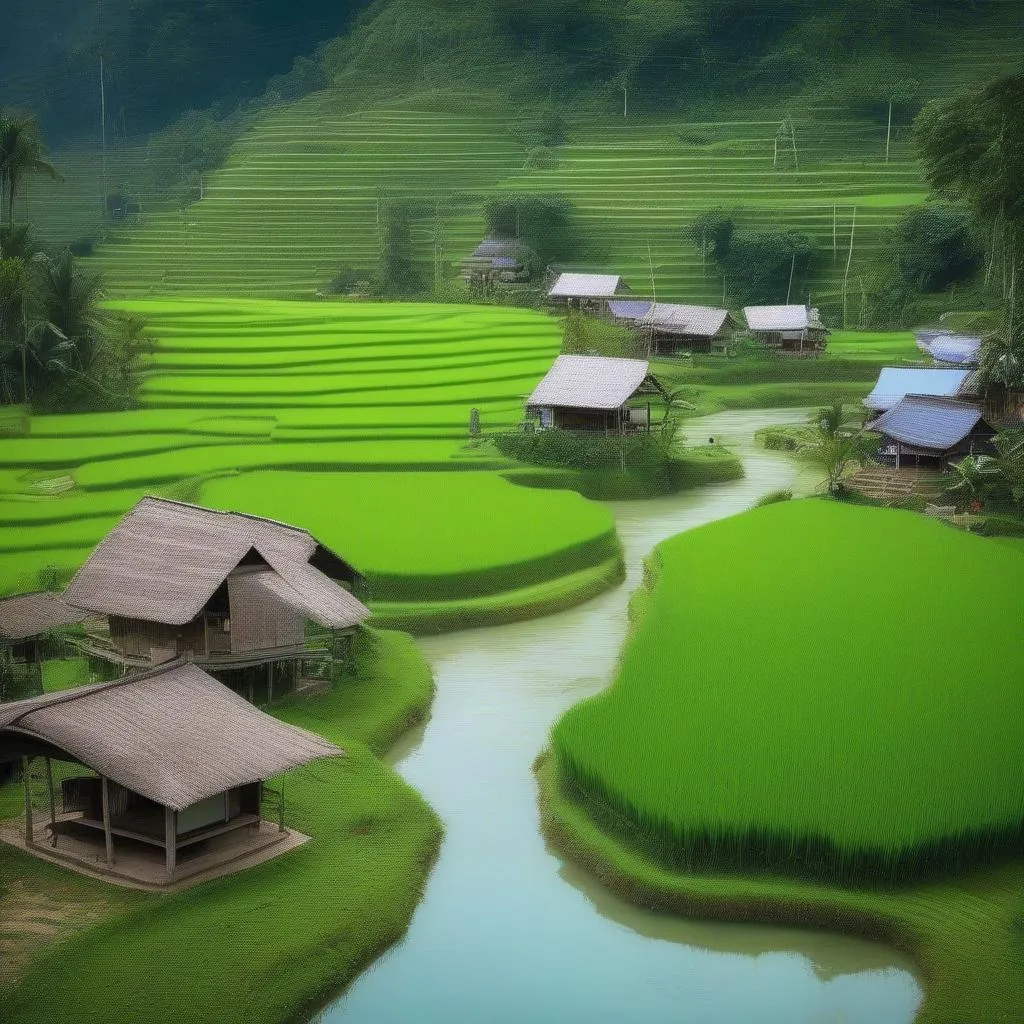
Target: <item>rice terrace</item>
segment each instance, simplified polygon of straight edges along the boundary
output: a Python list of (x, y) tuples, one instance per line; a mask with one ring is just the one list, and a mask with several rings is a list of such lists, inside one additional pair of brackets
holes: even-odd
[(15, 0), (0, 34), (0, 1019), (7, 1024), (536, 1022), (998, 1024), (1024, 1020), (1024, 716), (1019, 603), (1024, 576), (1024, 210), (1024, 35), (1014, 1), (688, 0), (651, 6), (592, 0), (351, 0), (345, 3)]

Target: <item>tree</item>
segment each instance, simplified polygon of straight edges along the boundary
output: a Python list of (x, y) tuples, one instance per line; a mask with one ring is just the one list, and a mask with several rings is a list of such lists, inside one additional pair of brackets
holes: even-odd
[(815, 437), (798, 448), (798, 454), (824, 469), (828, 493), (838, 497), (846, 491), (843, 480), (845, 474), (849, 469), (862, 465), (871, 446), (871, 442), (859, 431), (843, 426), (844, 412), (842, 404), (838, 402), (819, 410), (814, 415)]
[(0, 114), (0, 200), (6, 204), (7, 228), (13, 232), (15, 216), (15, 199), (22, 180), (29, 174), (40, 174), (48, 176), (55, 180), (60, 180), (60, 175), (46, 159), (42, 138), (37, 122), (33, 117), (18, 118)]
[(385, 203), (381, 214), (380, 287), (384, 294), (405, 295), (416, 293), (423, 285), (414, 262), (411, 229), (412, 212), (408, 203), (401, 202)]
[(489, 199), (484, 208), (487, 229), (490, 234), (518, 240), (524, 247), (519, 259), (534, 273), (542, 270), (551, 262), (568, 258), (578, 251), (579, 242), (573, 217), (574, 209), (569, 200), (558, 194), (527, 194), (506, 195)]
[(896, 228), (894, 243), (895, 269), (904, 282), (922, 292), (937, 292), (972, 275), (981, 263), (981, 250), (971, 224), (971, 218), (966, 210), (942, 203), (929, 203), (909, 211), (901, 217)]
[(992, 489), (995, 478), (999, 473), (997, 460), (989, 456), (965, 456), (959, 463), (952, 463), (950, 467), (951, 475), (945, 489), (948, 494), (954, 497), (961, 506), (982, 500)]
[(69, 250), (65, 250), (55, 258), (39, 253), (34, 259), (37, 270), (38, 284), (37, 299), (40, 318), (54, 325), (63, 337), (74, 345), (81, 371), (87, 372), (96, 360), (103, 340), (103, 323), (98, 306), (101, 294), (102, 281), (99, 275), (83, 271)]
[(1003, 486), (1008, 493), (1013, 503), (1016, 515), (1020, 518), (1024, 512), (1024, 427), (1001, 432), (994, 440), (998, 455), (995, 461), (995, 469)]

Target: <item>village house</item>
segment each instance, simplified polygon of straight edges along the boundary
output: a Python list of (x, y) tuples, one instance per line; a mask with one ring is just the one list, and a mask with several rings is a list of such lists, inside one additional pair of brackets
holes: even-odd
[(529, 271), (524, 261), (531, 253), (516, 239), (489, 236), (478, 245), (471, 255), (462, 261), (461, 274), (466, 283), (473, 287), (486, 287), (495, 285), (522, 282), (529, 279)]
[(547, 294), (548, 298), (555, 306), (601, 314), (607, 314), (609, 302), (630, 290), (618, 275), (587, 274), (581, 273), (561, 273)]
[(725, 352), (731, 343), (738, 325), (728, 310), (701, 306), (664, 303), (652, 303), (645, 315), (636, 321), (636, 327), (647, 335), (649, 342), (648, 350), (653, 355), (672, 355), (682, 351), (705, 353), (714, 351)]
[(924, 468), (947, 470), (950, 464), (968, 455), (996, 454), (992, 441), (996, 431), (984, 418), (980, 407), (957, 399), (932, 395), (908, 395), (867, 425), (867, 429), (880, 433), (884, 439), (878, 451), (880, 459), (898, 468)]
[(814, 353), (824, 349), (829, 330), (822, 323), (817, 309), (801, 305), (783, 305), (779, 306), (750, 306), (743, 309), (749, 331), (765, 349), (788, 353)]
[(41, 667), (45, 652), (44, 635), (54, 629), (85, 620), (89, 613), (82, 610), (71, 608), (61, 596), (47, 592), (34, 592), (0, 600), (0, 645), (2, 660), (0, 664), (0, 700), (11, 699), (12, 694), (22, 696), (42, 692), (42, 676)]
[(647, 315), (653, 304), (653, 300), (647, 299), (628, 299), (613, 299), (607, 302), (607, 311), (609, 319), (614, 323), (626, 327), (633, 327)]
[[(281, 722), (259, 710), (195, 665), (179, 659), (116, 680), (0, 704), (0, 763), (21, 762), (25, 804), (24, 829), (14, 824), (0, 828), (0, 839), (79, 871), (137, 887), (157, 888), (257, 863), (302, 843), (307, 837), (284, 828), (284, 792), (266, 789), (266, 780), (320, 758), (343, 756), (344, 751), (313, 733)], [(263, 819), (263, 805), (270, 800), (276, 822)]]
[(577, 355), (560, 355), (527, 400), (527, 414), (537, 418), (541, 429), (555, 428), (621, 434), (629, 431), (649, 429), (652, 421), (651, 399), (664, 400), (667, 396), (664, 387), (652, 373), (647, 360)]
[(971, 376), (971, 370), (941, 367), (886, 367), (881, 370), (877, 381), (869, 395), (862, 401), (866, 409), (876, 413), (885, 411), (895, 406), (908, 394), (951, 398), (962, 396)]
[[(89, 615), (102, 623), (75, 641), (83, 654), (120, 672), (185, 657), (260, 703), (295, 687), (304, 669), (318, 662), (323, 667), (348, 656), (353, 631), (371, 614), (356, 595), (365, 583), (359, 572), (303, 530), (267, 519), (149, 497), (142, 499), (100, 543), (61, 596), (73, 623)], [(37, 636), (55, 624), (43, 610), (33, 618), (24, 613), (22, 629)], [(320, 627), (317, 644), (307, 644), (307, 623)], [(25, 601), (24, 597), (0, 601), (0, 619), (12, 602)]]

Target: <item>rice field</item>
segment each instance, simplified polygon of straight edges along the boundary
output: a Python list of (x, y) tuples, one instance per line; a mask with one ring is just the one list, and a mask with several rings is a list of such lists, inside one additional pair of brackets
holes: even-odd
[[(835, 110), (805, 109), (797, 119), (797, 161), (784, 153), (776, 165), (775, 140), (782, 117), (764, 111), (755, 119), (697, 123), (665, 118), (623, 120), (588, 114), (573, 116), (557, 169), (525, 169), (523, 148), (513, 139), (518, 117), (497, 97), (477, 96), (474, 112), (459, 113), (397, 107), (351, 111), (346, 95), (328, 91), (267, 111), (235, 145), (225, 165), (206, 177), (202, 199), (183, 210), (146, 209), (143, 226), (111, 231), (91, 262), (105, 273), (112, 296), (236, 294), (311, 299), (344, 265), (371, 271), (379, 253), (378, 203), (383, 195), (416, 201), (414, 243), (427, 280), (433, 280), (435, 252), (449, 277), (482, 237), (482, 204), (488, 196), (510, 191), (563, 193), (576, 205), (583, 243), (578, 265), (620, 271), (638, 292), (650, 291), (649, 244), (658, 294), (681, 301), (721, 302), (723, 284), (685, 235), (685, 227), (700, 211), (719, 206), (739, 208), (749, 226), (794, 228), (811, 234), (822, 254), (811, 280), (795, 282), (795, 296), (824, 306), (838, 301), (852, 233), (855, 271), (876, 251), (882, 233), (906, 208), (924, 200), (926, 188), (905, 131), (898, 131), (891, 161), (884, 160), (884, 126)], [(61, 190), (37, 181), (33, 206), (61, 202)]]
[(121, 302), (120, 306), (144, 314), (157, 344), (144, 369), (141, 410), (127, 412), (33, 417), (28, 436), (0, 438), (0, 591), (29, 590), (70, 575), (117, 520), (145, 493), (157, 493), (277, 518), (305, 526), (356, 564), (372, 580), (375, 611), (408, 624), (427, 614), (436, 626), (441, 608), (451, 622), (497, 617), (594, 592), (619, 578), (621, 560), (611, 513), (572, 492), (519, 487), (499, 475), (513, 464), (485, 446), (469, 444), (469, 410), (477, 407), (484, 430), (509, 427), (522, 417), (522, 400), (548, 368), (562, 340), (556, 321), (531, 311), (460, 306), (317, 303), (201, 299)]
[(1018, 661), (1018, 633), (993, 610), (1016, 608), (1024, 566), (1018, 552), (906, 512), (848, 506), (812, 499), (772, 505), (683, 534), (659, 546), (652, 564), (653, 585), (637, 597), (635, 630), (612, 688), (570, 710), (556, 726), (552, 743), (563, 776), (597, 820), (670, 867), (808, 873), (831, 880), (897, 879), (968, 863), (1021, 844), (1024, 815), (1024, 709), (1020, 679), (1006, 668)]

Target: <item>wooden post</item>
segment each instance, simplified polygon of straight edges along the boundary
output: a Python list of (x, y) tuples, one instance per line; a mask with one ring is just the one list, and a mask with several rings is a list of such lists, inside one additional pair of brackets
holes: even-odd
[(108, 866), (112, 866), (114, 862), (113, 843), (110, 820), (109, 791), (109, 784), (106, 776), (101, 776), (102, 784), (102, 808), (105, 842), (106, 862)]
[(285, 832), (284, 819), (284, 780), (282, 778), (279, 784), (278, 799), (279, 832), (283, 833)]
[(168, 878), (172, 879), (176, 869), (176, 813), (170, 806), (165, 806), (165, 850), (166, 872)]
[(273, 699), (273, 688), (274, 666), (273, 662), (268, 662), (268, 695), (267, 704), (271, 703)]
[(890, 145), (891, 135), (892, 115), (893, 103), (891, 97), (890, 99), (888, 109), (888, 121), (887, 128), (886, 149), (885, 162), (888, 163), (890, 158)]
[(34, 846), (34, 836), (32, 802), (30, 775), (30, 769), (31, 757), (22, 757), (22, 766), (25, 806), (25, 836), (26, 846)]
[(56, 822), (55, 797), (54, 784), (51, 759), (47, 756), (46, 760), (47, 784), (50, 814), (50, 822), (53, 826)]

